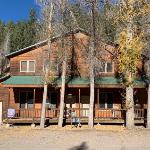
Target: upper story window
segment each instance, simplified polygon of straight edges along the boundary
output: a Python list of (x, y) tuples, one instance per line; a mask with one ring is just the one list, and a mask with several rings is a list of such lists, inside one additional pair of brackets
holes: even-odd
[(112, 73), (113, 71), (113, 63), (111, 62), (102, 62), (101, 65), (100, 72), (103, 73)]
[(35, 72), (35, 60), (22, 60), (24, 61), (20, 61), (20, 72)]

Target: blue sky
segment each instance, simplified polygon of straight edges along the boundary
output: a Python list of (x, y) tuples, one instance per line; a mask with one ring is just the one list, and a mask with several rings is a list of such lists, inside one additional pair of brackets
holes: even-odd
[(35, 8), (37, 9), (38, 7), (35, 2), (35, 0), (0, 0), (0, 20), (4, 21), (5, 23), (9, 21), (10, 20), (12, 20), (16, 22), (16, 21), (21, 20), (25, 20), (27, 19), (29, 15), (29, 11), (31, 8)]
[[(29, 10), (32, 8), (38, 9), (37, 10), (38, 15), (39, 13), (39, 5), (38, 7), (35, 1), (37, 0), (0, 0), (0, 20), (1, 20), (6, 23), (10, 20), (14, 21), (15, 22), (21, 20), (26, 20), (28, 18), (29, 14)], [(112, 0), (113, 2), (117, 0)], [(69, 0), (72, 1), (74, 0)]]

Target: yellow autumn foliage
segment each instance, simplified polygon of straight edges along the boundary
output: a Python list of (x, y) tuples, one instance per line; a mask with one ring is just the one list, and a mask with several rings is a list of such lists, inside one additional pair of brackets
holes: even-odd
[(118, 45), (119, 45), (118, 50), (118, 56), (119, 72), (125, 77), (126, 83), (127, 84), (132, 84), (132, 80), (133, 81), (137, 71), (138, 64), (139, 64), (142, 51), (145, 45), (143, 42), (144, 33), (140, 32), (138, 32), (138, 28), (135, 20), (139, 17), (143, 17), (149, 14), (150, 12), (150, 2), (146, 2), (145, 0), (121, 0), (120, 7), (120, 8), (115, 17), (114, 21), (117, 25), (119, 27), (120, 31), (117, 41)]
[(126, 23), (124, 22), (128, 22), (128, 21), (131, 17), (133, 18), (138, 17), (149, 14), (150, 10), (150, 1), (148, 2), (145, 0), (120, 0), (120, 11), (116, 12), (118, 13), (115, 17), (114, 22), (116, 23), (121, 22)]
[(128, 35), (127, 30), (126, 32), (125, 30), (121, 32), (119, 37), (118, 39), (119, 49), (118, 47), (119, 53), (118, 57), (119, 67), (119, 72), (124, 74), (124, 75), (126, 79), (127, 80), (128, 80), (129, 74), (130, 72), (133, 75), (135, 75), (137, 70), (137, 66), (138, 66), (144, 44), (142, 41), (143, 34), (138, 35), (133, 37), (131, 41), (127, 43)]

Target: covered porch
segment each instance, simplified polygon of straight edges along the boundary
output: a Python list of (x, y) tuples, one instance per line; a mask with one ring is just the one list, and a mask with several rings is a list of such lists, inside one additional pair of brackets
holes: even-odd
[[(37, 84), (23, 84), (13, 83), (15, 80), (10, 84), (4, 84), (5, 87), (9, 89), (9, 93), (8, 108), (6, 109), (15, 109), (15, 113), (13, 117), (8, 117), (6, 113), (4, 115), (4, 121), (12, 123), (40, 123), (41, 110), (43, 93), (43, 88), (42, 84), (36, 81)], [(95, 90), (94, 113), (94, 123), (125, 123), (125, 118), (126, 111), (123, 106), (122, 93), (122, 87), (113, 80), (109, 78), (105, 79), (105, 83), (103, 78), (101, 83), (95, 85)], [(77, 79), (72, 81), (66, 85), (65, 101), (64, 116), (64, 121), (67, 123), (71, 123), (73, 118), (75, 117), (80, 119), (81, 123), (87, 123), (89, 114), (90, 92), (89, 83), (85, 82), (85, 80), (81, 80)], [(58, 123), (59, 112), (60, 96), (60, 86), (55, 87), (49, 87), (46, 104), (46, 120), (50, 123)], [(145, 88), (136, 86), (135, 91), (135, 123), (144, 123), (146, 112), (147, 99), (146, 95), (147, 95)]]

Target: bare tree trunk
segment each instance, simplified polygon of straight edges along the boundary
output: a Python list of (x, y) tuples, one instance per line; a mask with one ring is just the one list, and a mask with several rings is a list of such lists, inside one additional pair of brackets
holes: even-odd
[(60, 111), (59, 115), (58, 126), (61, 127), (63, 126), (63, 122), (64, 110), (64, 105), (65, 91), (65, 84), (66, 78), (65, 80), (66, 74), (67, 64), (65, 59), (63, 62), (63, 64), (62, 81), (61, 89), (60, 104)]
[(47, 56), (48, 59), (47, 60), (45, 63), (44, 61), (45, 73), (44, 77), (45, 75), (44, 80), (45, 80), (44, 83), (43, 100), (42, 104), (41, 117), (40, 124), (40, 128), (44, 128), (45, 126), (45, 118), (46, 104), (47, 95), (48, 87), (48, 77), (49, 77), (48, 73), (50, 69), (50, 64), (47, 64), (47, 61), (48, 61), (50, 60), (51, 46), (51, 41), (49, 38), (48, 43), (48, 58)]
[[(133, 90), (133, 86), (132, 88), (133, 82), (132, 84), (133, 79), (134, 79), (131, 71), (129, 70), (127, 70), (126, 73), (128, 80), (128, 84), (130, 84), (126, 86), (126, 109), (127, 107), (126, 116), (126, 126), (129, 130), (130, 129), (134, 128), (134, 103)], [(126, 45), (127, 49), (130, 49), (130, 43), (133, 39), (133, 17), (130, 17), (128, 21), (127, 28), (127, 34)], [(131, 9), (133, 9), (133, 2), (135, 1), (131, 2)]]
[(149, 83), (148, 90), (148, 94), (147, 107), (147, 128), (150, 128), (150, 85)]
[(60, 103), (60, 110), (58, 124), (59, 127), (62, 127), (63, 125), (64, 110), (64, 106), (65, 90), (65, 83), (66, 79), (67, 63), (67, 59), (66, 52), (64, 48), (64, 14), (65, 4), (65, 0), (62, 0), (61, 3), (61, 16), (62, 14), (61, 19), (62, 26), (61, 41), (61, 48), (63, 53), (63, 57), (62, 72), (62, 78), (61, 76), (62, 80), (61, 90)]
[(94, 61), (93, 63), (94, 59), (95, 45), (96, 36), (95, 35), (96, 26), (95, 28), (95, 9), (96, 1), (92, 1), (91, 3), (92, 7), (92, 19), (91, 23), (92, 35), (91, 39), (90, 52), (89, 56), (90, 60), (89, 59), (90, 63), (90, 100), (89, 115), (89, 119), (88, 126), (91, 128), (93, 128), (94, 122), (94, 112), (93, 114), (94, 110), (94, 83), (95, 85), (94, 78), (95, 80), (94, 71)]
[(134, 128), (134, 107), (133, 92), (133, 88), (131, 86), (127, 86), (129, 87), (126, 87), (126, 109), (127, 107), (126, 116), (126, 126), (129, 130), (130, 129)]
[[(53, 10), (54, 12), (53, 7), (53, 1), (48, 1), (51, 3), (45, 3), (45, 1), (38, 1), (36, 2), (42, 3), (43, 8), (44, 12), (43, 11), (44, 17), (43, 15), (44, 19), (41, 29), (42, 27), (42, 31), (39, 33), (37, 34), (43, 35), (43, 32), (44, 34), (44, 38), (47, 39), (48, 39), (48, 50), (47, 57), (46, 55), (43, 59), (44, 73), (44, 87), (43, 98), (41, 114), (40, 127), (43, 128), (44, 128), (45, 124), (46, 102), (47, 97), (48, 85), (51, 83), (48, 83), (50, 68), (50, 64), (51, 66), (50, 62), (51, 46), (51, 40), (50, 38), (52, 34), (52, 24)], [(49, 6), (50, 10), (48, 8)], [(44, 29), (44, 32), (43, 31)]]
[(93, 62), (90, 67), (90, 100), (89, 115), (89, 122), (88, 123), (89, 127), (93, 128), (94, 122), (94, 113), (93, 115), (94, 109), (94, 77), (93, 64), (92, 66)]
[(47, 91), (48, 87), (47, 83), (45, 81), (44, 86), (43, 99), (42, 105), (41, 116), (40, 124), (40, 128), (44, 128), (45, 126), (45, 114), (46, 108), (45, 107), (47, 95)]

